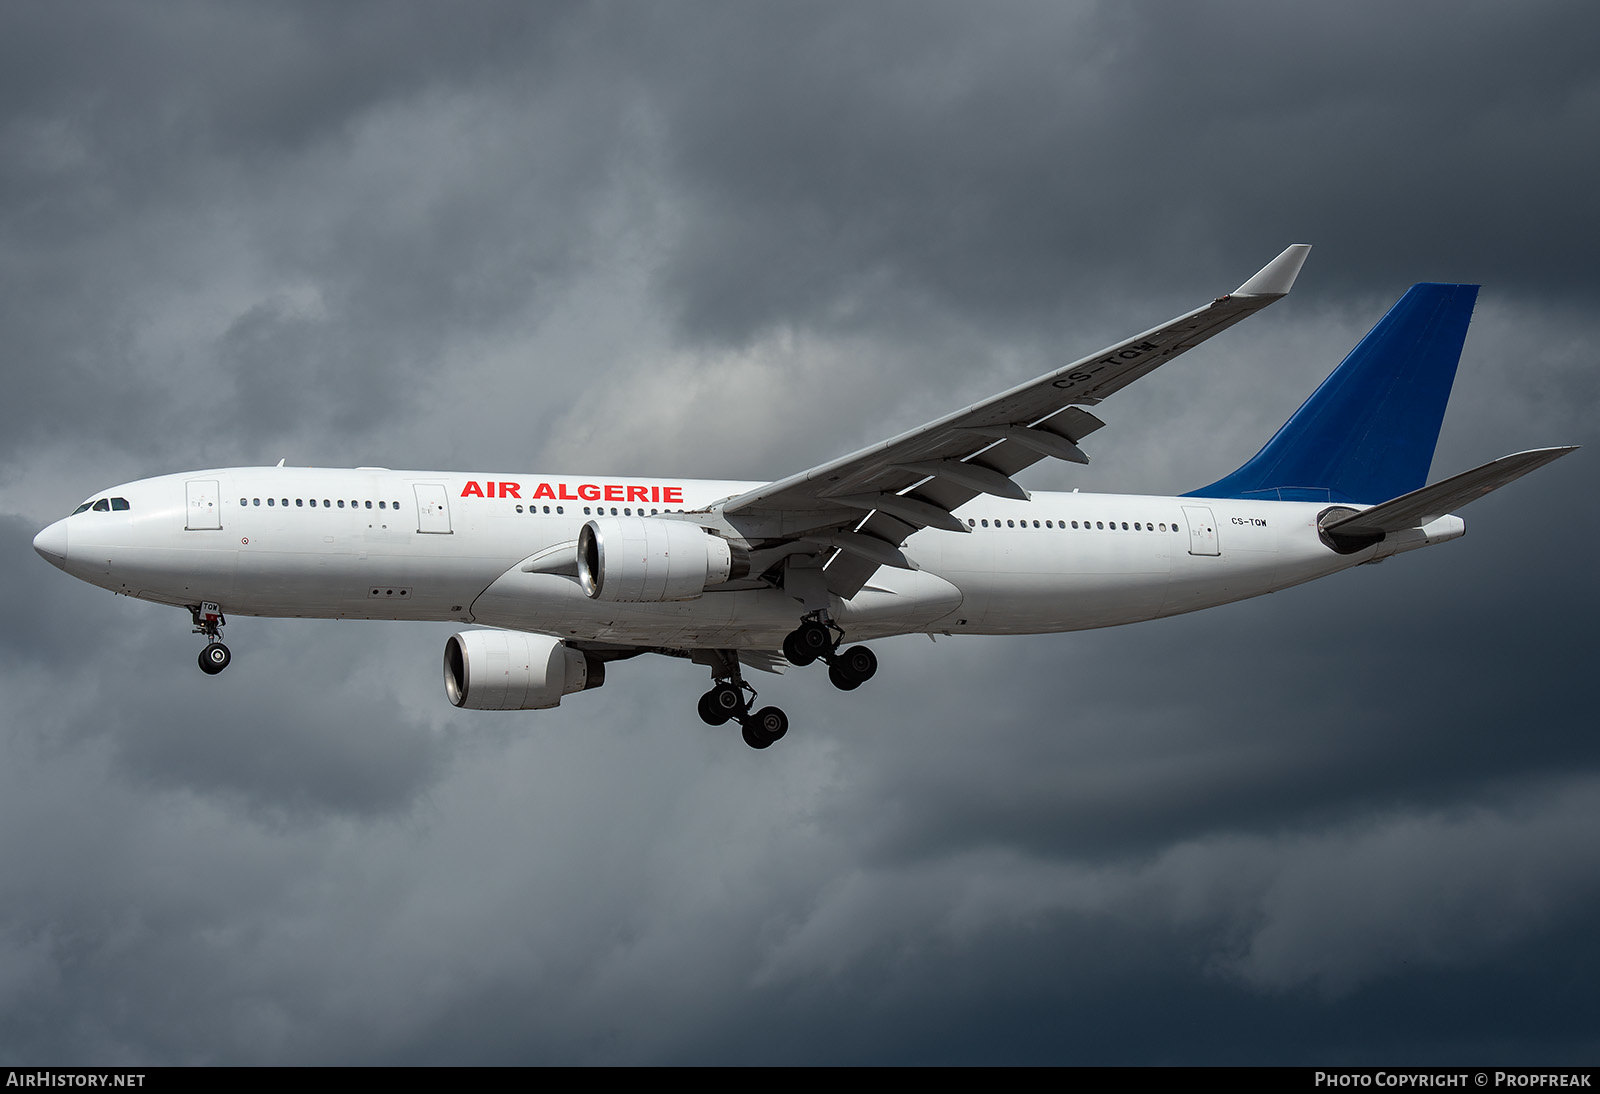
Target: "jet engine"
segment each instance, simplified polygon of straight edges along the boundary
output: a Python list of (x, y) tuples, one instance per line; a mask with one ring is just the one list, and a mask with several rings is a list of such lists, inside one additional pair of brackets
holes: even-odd
[(659, 602), (694, 599), (702, 595), (706, 588), (746, 576), (749, 571), (749, 553), (689, 522), (635, 517), (609, 517), (588, 521), (580, 530), (578, 540), (578, 578), (585, 594), (592, 599), (616, 602)]
[(558, 706), (563, 695), (602, 686), (604, 679), (604, 663), (549, 636), (508, 631), (476, 630), (457, 633), (447, 640), (444, 656), (444, 680), (449, 699), (456, 707), (495, 710), (546, 709)]

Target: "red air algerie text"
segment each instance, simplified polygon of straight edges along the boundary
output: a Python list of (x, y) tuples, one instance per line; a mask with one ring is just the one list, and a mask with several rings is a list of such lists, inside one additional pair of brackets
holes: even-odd
[[(636, 503), (683, 504), (682, 487), (578, 484), (575, 493), (567, 482), (541, 482), (534, 487), (527, 500), (545, 499), (579, 501), (600, 501)], [(467, 481), (461, 493), (461, 497), (501, 498), (523, 500), (523, 484), (515, 481)]]

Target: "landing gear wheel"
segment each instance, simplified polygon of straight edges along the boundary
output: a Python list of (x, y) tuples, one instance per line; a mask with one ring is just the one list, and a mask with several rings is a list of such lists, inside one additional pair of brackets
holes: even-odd
[(788, 731), (788, 719), (782, 710), (776, 707), (770, 706), (759, 710), (750, 720), (769, 741), (776, 741), (785, 736)]
[(701, 698), (701, 715), (709, 724), (720, 725), (745, 712), (746, 704), (742, 690), (737, 685), (730, 683), (719, 683)]
[(754, 714), (741, 719), (742, 736), (746, 744), (753, 748), (764, 749), (785, 736), (788, 730), (788, 717), (777, 707), (766, 707)]
[(723, 724), (728, 720), (728, 716), (720, 712), (713, 704), (714, 692), (707, 692), (701, 696), (698, 702), (698, 714), (706, 724), (714, 726)]
[(809, 620), (802, 623), (783, 640), (783, 652), (794, 665), (803, 667), (832, 652), (834, 640), (827, 626), (815, 621)]
[(785, 657), (789, 662), (797, 667), (803, 667), (815, 660), (799, 642), (799, 631), (794, 631), (785, 636), (782, 643), (782, 651)]
[(875, 675), (878, 666), (876, 657), (871, 649), (863, 645), (858, 645), (850, 648), (836, 658), (833, 663), (841, 666), (844, 674), (858, 683), (864, 683)]
[(199, 654), (198, 660), (200, 669), (208, 675), (215, 675), (224, 670), (231, 663), (231, 653), (226, 645), (220, 642), (213, 642), (204, 647)]
[(861, 685), (862, 681), (849, 675), (845, 669), (842, 663), (836, 662), (829, 665), (828, 674), (830, 682), (839, 690), (848, 691), (856, 689)]

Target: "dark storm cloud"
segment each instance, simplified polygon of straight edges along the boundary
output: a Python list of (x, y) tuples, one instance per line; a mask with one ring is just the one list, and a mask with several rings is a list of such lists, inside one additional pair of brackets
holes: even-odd
[[(617, 109), (603, 69), (563, 62), (570, 10), (559, 6), (484, 8), (469, 21), (422, 4), (410, 9), (179, 5), (170, 19), (107, 4), (51, 19), (40, 9), (19, 9), (6, 37), (0, 187), (8, 209), (3, 318), (17, 379), (4, 413), (7, 445), (39, 440), (45, 423), (75, 413), (83, 425), (134, 446), (157, 412), (147, 394), (159, 377), (213, 405), (237, 376), (242, 388), (226, 415), (243, 426), (217, 441), (259, 459), (258, 442), (313, 428), (380, 428), (453, 338), (483, 330), (542, 302), (544, 279), (571, 276), (584, 235), (586, 195), (604, 188)], [(310, 298), (314, 313), (279, 323), (285, 292)], [(70, 398), (82, 390), (102, 391), (121, 412), (107, 421), (92, 415), (102, 401)]]
[(1248, 457), (1414, 279), (1485, 282), (1432, 477), (1538, 444), (1596, 442), (1589, 196), (1600, 88), (1589, 7), (956, 4), (228, 5), (10, 6), (0, 17), (0, 559), (0, 689), (0, 1050), (42, 1062), (835, 1062), (1589, 1060), (1595, 1047), (1596, 751), (1585, 701), (1597, 583), (1581, 561), (1597, 534), (1590, 449), (1471, 506), (1465, 539), (1245, 604), (1135, 628), (1024, 639), (883, 641), (873, 684), (840, 694), (811, 669), (753, 681), (796, 725), (782, 745), (757, 754), (693, 717), (704, 673), (659, 657), (619, 663), (604, 688), (540, 713), (457, 712), (440, 694), (439, 648), (450, 627), (232, 619), (228, 673), (203, 678), (186, 614), (90, 590), (34, 558), (30, 536), (99, 485), (188, 466), (308, 461), (777, 477), (915, 425), (1228, 291), (1290, 241), (1318, 245), (1293, 297), (1107, 402), (1088, 468), (1034, 468), (1030, 488), (1170, 492), (1210, 481)]
[(792, 9), (778, 34), (762, 9), (724, 9), (709, 51), (698, 28), (651, 55), (676, 73), (693, 50), (695, 77), (673, 81), (655, 101), (669, 163), (682, 175), (691, 220), (659, 276), (691, 336), (743, 339), (778, 321), (866, 322), (907, 298), (996, 322), (1051, 312), (1082, 293), (1109, 294), (1133, 280), (1157, 291), (1192, 284), (1197, 256), (1224, 253), (1242, 265), (1292, 240), (1340, 240), (1347, 252), (1315, 275), (1324, 284), (1361, 278), (1400, 262), (1420, 279), (1475, 280), (1491, 271), (1519, 286), (1590, 297), (1595, 287), (1584, 236), (1571, 219), (1598, 164), (1592, 142), (1570, 139), (1600, 123), (1600, 82), (1585, 44), (1600, 25), (1566, 5), (1350, 7), (1314, 12), (1261, 4), (1128, 6), (1002, 5), (977, 13), (967, 5), (884, 5)]

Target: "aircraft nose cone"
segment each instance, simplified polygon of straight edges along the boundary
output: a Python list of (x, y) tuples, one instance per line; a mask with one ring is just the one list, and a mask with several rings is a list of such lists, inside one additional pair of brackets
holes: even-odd
[(59, 566), (63, 564), (68, 554), (68, 529), (66, 520), (62, 519), (55, 522), (36, 535), (33, 542), (36, 552), (53, 564)]

